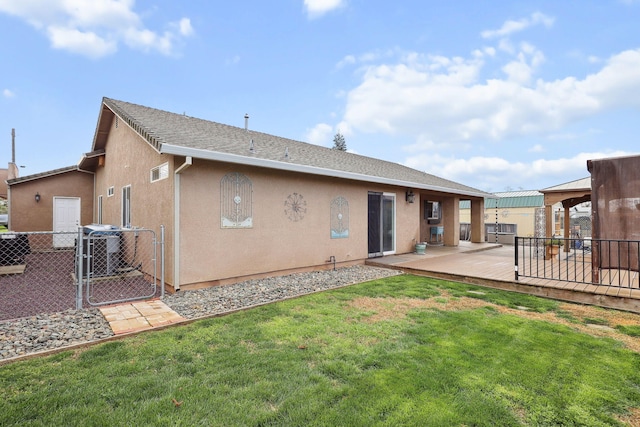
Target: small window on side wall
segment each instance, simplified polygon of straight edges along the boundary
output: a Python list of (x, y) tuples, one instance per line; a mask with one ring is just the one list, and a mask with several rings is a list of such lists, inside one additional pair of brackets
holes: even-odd
[(151, 169), (150, 176), (150, 180), (151, 182), (155, 182), (160, 180), (165, 179), (168, 177), (169, 169), (168, 163), (164, 163), (164, 164), (158, 166)]
[(431, 224), (433, 222), (439, 222), (440, 218), (440, 203), (436, 201), (424, 201), (424, 219), (429, 220)]
[(112, 186), (107, 189), (107, 197), (112, 197), (114, 194), (114, 187)]

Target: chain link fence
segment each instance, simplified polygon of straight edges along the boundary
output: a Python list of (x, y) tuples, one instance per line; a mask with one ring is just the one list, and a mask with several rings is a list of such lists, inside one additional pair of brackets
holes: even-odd
[(18, 233), (12, 232), (0, 233), (0, 321), (9, 319), (33, 316), (40, 313), (50, 313), (73, 309), (162, 296), (164, 288), (163, 266), (163, 237), (158, 238), (152, 230), (140, 229), (134, 230), (112, 229), (107, 232), (82, 228), (75, 232), (38, 232)]

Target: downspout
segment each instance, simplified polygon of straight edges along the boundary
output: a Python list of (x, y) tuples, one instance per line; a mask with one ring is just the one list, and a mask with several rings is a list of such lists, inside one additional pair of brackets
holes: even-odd
[(180, 194), (181, 196), (180, 187), (180, 174), (192, 165), (192, 156), (187, 156), (184, 163), (177, 168), (174, 173), (174, 240), (173, 244), (174, 260), (174, 277), (173, 282), (175, 291), (180, 291), (180, 209)]

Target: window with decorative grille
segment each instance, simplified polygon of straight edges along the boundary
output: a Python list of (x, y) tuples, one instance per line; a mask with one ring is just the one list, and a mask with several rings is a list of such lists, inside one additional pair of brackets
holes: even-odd
[(253, 224), (252, 207), (252, 182), (248, 177), (240, 173), (229, 173), (222, 178), (220, 183), (221, 205), (221, 228), (252, 228)]

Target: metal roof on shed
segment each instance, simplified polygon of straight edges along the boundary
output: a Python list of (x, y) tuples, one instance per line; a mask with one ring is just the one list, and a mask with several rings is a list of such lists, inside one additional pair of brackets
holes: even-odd
[[(502, 196), (499, 194), (513, 194), (518, 192), (510, 192), (508, 193), (496, 193), (497, 198), (493, 199), (485, 198), (485, 209), (494, 208), (516, 208), (539, 207), (544, 207), (544, 196), (540, 193), (536, 195), (508, 196)], [(460, 201), (460, 209), (470, 209), (470, 201)]]

